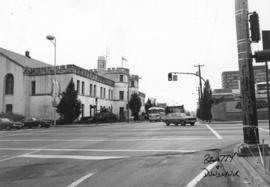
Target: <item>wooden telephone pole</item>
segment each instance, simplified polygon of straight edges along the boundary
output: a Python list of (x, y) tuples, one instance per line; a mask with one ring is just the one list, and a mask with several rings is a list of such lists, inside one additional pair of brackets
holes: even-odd
[(242, 113), (243, 123), (244, 143), (251, 144), (259, 144), (258, 122), (257, 117), (256, 103), (254, 83), (254, 78), (252, 60), (252, 56), (250, 44), (249, 28), (248, 21), (248, 0), (235, 0), (235, 13), (236, 23), (237, 39), (238, 55), (238, 59), (240, 78), (241, 99)]
[(202, 98), (202, 88), (201, 75), (201, 67), (205, 66), (204, 65), (198, 64), (199, 65), (195, 65), (194, 67), (198, 67), (198, 75), (199, 73), (198, 77), (199, 75), (199, 79), (200, 93), (200, 97), (198, 98)]

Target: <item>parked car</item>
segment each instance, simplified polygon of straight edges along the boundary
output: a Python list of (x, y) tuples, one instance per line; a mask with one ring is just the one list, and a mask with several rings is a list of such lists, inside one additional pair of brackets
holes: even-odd
[(0, 118), (0, 130), (10, 130), (12, 127), (12, 122), (7, 118)]
[(13, 124), (12, 123), (12, 128), (15, 129), (20, 129), (24, 128), (24, 123), (17, 121), (19, 122), (17, 122), (10, 120)]
[(7, 118), (0, 118), (0, 130), (6, 130), (15, 129), (19, 129), (23, 128), (24, 124), (20, 122), (16, 122)]
[(22, 120), (23, 124), (24, 122), (24, 127), (27, 128), (39, 127), (42, 128), (42, 127), (49, 128), (51, 126), (51, 122), (49, 121), (37, 118), (30, 118)]
[(93, 118), (93, 122), (112, 122), (117, 120), (117, 116), (114, 114), (110, 112), (100, 112), (102, 113), (97, 113)]

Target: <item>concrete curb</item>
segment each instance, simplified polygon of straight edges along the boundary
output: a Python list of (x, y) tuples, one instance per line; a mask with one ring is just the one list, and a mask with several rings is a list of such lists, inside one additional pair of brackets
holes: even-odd
[(52, 127), (59, 128), (63, 127), (66, 128), (83, 127), (94, 127), (103, 126), (118, 125), (129, 125), (138, 123), (142, 123), (146, 121), (141, 121), (133, 122), (135, 121), (131, 121), (129, 122), (123, 122), (107, 123), (100, 123), (94, 124), (96, 123), (84, 124), (73, 124), (61, 125), (51, 126)]

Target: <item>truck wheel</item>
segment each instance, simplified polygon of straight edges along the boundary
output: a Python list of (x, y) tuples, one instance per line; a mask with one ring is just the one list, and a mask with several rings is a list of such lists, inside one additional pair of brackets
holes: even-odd
[(194, 126), (196, 124), (192, 122), (192, 123), (189, 124), (192, 126)]
[(178, 126), (178, 123), (175, 123), (175, 126)]

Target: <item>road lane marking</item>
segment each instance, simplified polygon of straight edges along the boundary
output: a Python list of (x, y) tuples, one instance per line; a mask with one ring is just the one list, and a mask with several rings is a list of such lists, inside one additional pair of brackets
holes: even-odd
[(153, 150), (147, 149), (72, 149), (50, 148), (0, 148), (0, 150), (18, 151), (49, 151), (62, 152), (60, 151), (66, 152), (70, 151), (85, 152), (170, 152), (187, 153), (193, 153), (197, 151), (195, 150), (187, 150), (173, 149), (175, 150), (170, 149), (166, 150), (167, 149), (157, 150), (151, 149)]
[[(20, 156), (21, 156), (21, 155), (16, 155), (17, 156), (8, 157), (10, 158), (1, 159), (0, 162), (1, 162), (14, 159), (19, 157)], [(39, 150), (35, 150), (33, 151), (32, 151), (28, 153), (25, 154), (31, 154), (34, 153), (39, 152)], [(22, 154), (23, 156), (24, 154)]]
[(94, 175), (94, 173), (90, 173), (86, 175), (75, 181), (66, 187), (75, 187), (88, 178), (89, 178)]
[(69, 159), (86, 160), (105, 160), (112, 159), (129, 158), (126, 156), (86, 156), (70, 155), (49, 155), (33, 154), (25, 154), (17, 156), (19, 158), (46, 158), (44, 159), (52, 158)]
[(66, 142), (87, 142), (95, 142), (116, 141), (125, 141), (123, 142), (130, 141), (167, 141), (186, 140), (212, 140), (217, 138), (201, 137), (181, 137), (179, 138), (138, 138), (116, 139), (0, 139), (0, 142), (20, 142), (18, 141), (25, 142), (31, 142), (40, 141), (59, 142), (59, 141)]
[(217, 132), (212, 128), (210, 126), (206, 124), (206, 127), (211, 130), (213, 134), (218, 138), (216, 139), (223, 139), (222, 136), (220, 136), (218, 132)]
[(200, 173), (192, 180), (184, 187), (195, 187), (202, 178), (204, 178), (204, 177), (207, 173), (209, 171), (215, 167), (218, 163), (218, 161), (215, 162), (207, 166), (206, 169), (202, 170), (201, 173)]

